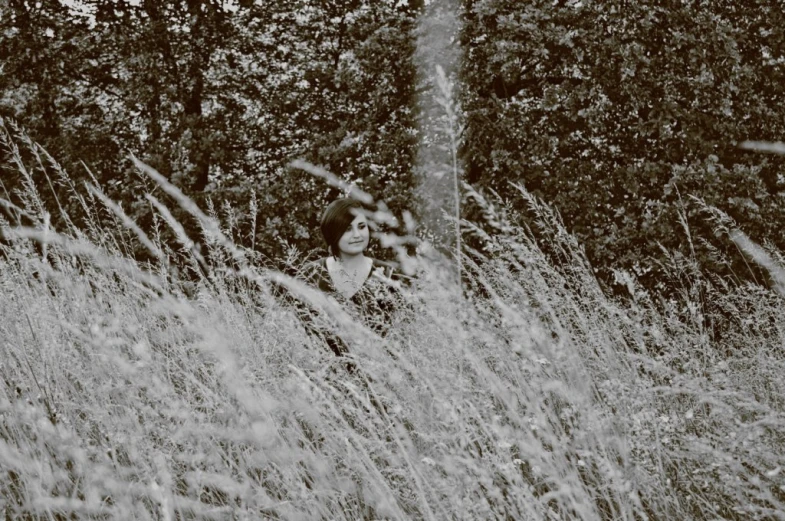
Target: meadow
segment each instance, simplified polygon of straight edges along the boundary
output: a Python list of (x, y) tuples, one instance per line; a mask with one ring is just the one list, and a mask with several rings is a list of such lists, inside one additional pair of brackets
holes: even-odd
[[(464, 246), (460, 286), (447, 259), (424, 247), (412, 265), (416, 281), (403, 291), (410, 308), (384, 340), (354, 321), (332, 301), (270, 267), (257, 252), (232, 243), (232, 223), (202, 211), (152, 171), (138, 166), (201, 225), (205, 249), (200, 252), (160, 199), (147, 197), (156, 210), (155, 234), (145, 235), (96, 185), (71, 191), (86, 217), (78, 226), (62, 215), (67, 225), (55, 233), (40, 198), (17, 150), (17, 165), (28, 178), (24, 208), (4, 203), (8, 214), (29, 225), (4, 220), (0, 262), (0, 509), (7, 519), (65, 519), (508, 520), (785, 519), (785, 322), (781, 289), (723, 279), (700, 272), (690, 258), (673, 254), (668, 267), (683, 284), (667, 299), (644, 290), (629, 273), (616, 273), (624, 294), (609, 295), (599, 284), (579, 245), (548, 207), (523, 190), (510, 208), (466, 190), (484, 210), (481, 222), (463, 222), (463, 230), (484, 245), (479, 251)], [(324, 312), (348, 343), (356, 370), (351, 373), (319, 340), (308, 335), (289, 305), (270, 290), (274, 284), (287, 286)], [(539, 215), (538, 240), (513, 217), (515, 205)], [(33, 146), (54, 182), (67, 187), (70, 178)], [(291, 247), (286, 263), (294, 268), (306, 260), (306, 255)], [(153, 260), (137, 261), (128, 253), (141, 244)], [(756, 252), (776, 269), (778, 261), (761, 249)]]

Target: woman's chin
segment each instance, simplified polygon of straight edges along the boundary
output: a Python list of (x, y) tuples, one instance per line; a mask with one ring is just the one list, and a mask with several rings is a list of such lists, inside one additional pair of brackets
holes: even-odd
[(365, 249), (366, 248), (362, 245), (358, 245), (355, 247), (351, 247), (341, 251), (345, 254), (348, 255), (355, 256), (363, 253)]

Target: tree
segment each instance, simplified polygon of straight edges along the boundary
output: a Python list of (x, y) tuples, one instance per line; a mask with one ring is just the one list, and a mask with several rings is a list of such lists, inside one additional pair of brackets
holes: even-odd
[[(417, 12), (396, 2), (284, 0), (280, 2), (241, 2), (235, 5), (207, 0), (120, 2), (104, 0), (84, 0), (66, 7), (58, 2), (12, 2), (0, 8), (0, 47), (14, 51), (1, 57), (4, 70), (0, 115), (14, 118), (62, 164), (77, 182), (89, 177), (82, 163), (94, 171), (111, 197), (122, 202), (127, 212), (146, 226), (151, 224), (151, 208), (143, 196), (146, 186), (125, 158), (129, 152), (156, 168), (200, 203), (238, 204), (243, 215), (254, 192), (259, 195), (258, 215), (249, 215), (236, 239), (259, 245), (270, 257), (280, 253), (283, 238), (307, 250), (321, 244), (312, 234), (320, 204), (335, 193), (287, 166), (293, 158), (303, 157), (324, 166), (392, 202), (397, 211), (407, 206), (414, 141), (412, 38), (410, 32)], [(301, 213), (293, 214), (291, 201), (314, 201)], [(32, 60), (46, 65), (29, 71), (24, 67)], [(255, 220), (259, 237), (248, 236)]]
[[(780, 111), (785, 93), (780, 64), (785, 52), (782, 27), (783, 15), (777, 1), (760, 2), (753, 11), (729, 2), (698, 3), (694, 2), (639, 3), (619, 2), (515, 2), (508, 0), (466, 1), (463, 37), (465, 56), (463, 76), (466, 87), (467, 130), (463, 152), (470, 182), (510, 195), (509, 180), (523, 182), (528, 189), (559, 209), (568, 227), (584, 243), (591, 260), (600, 267), (623, 266), (635, 270), (652, 284), (659, 280), (660, 245), (689, 253), (688, 242), (676, 213), (683, 205), (693, 231), (730, 255), (730, 242), (716, 239), (688, 195), (696, 195), (732, 214), (758, 240), (770, 239), (782, 246), (782, 237), (772, 229), (772, 223), (782, 222), (783, 212), (779, 194), (784, 186), (776, 180), (783, 161), (742, 152), (735, 145), (745, 139), (781, 139), (785, 122)], [(698, 249), (700, 260), (709, 263), (712, 249)]]

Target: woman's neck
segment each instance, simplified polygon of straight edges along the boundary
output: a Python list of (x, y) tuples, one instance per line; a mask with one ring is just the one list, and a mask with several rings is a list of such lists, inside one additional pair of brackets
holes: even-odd
[(347, 267), (353, 268), (362, 266), (367, 260), (363, 252), (355, 255), (349, 255), (341, 253), (338, 259), (341, 264)]

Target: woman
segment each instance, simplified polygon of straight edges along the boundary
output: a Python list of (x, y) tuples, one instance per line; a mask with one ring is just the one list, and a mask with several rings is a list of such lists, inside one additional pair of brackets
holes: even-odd
[[(322, 214), (320, 227), (330, 255), (306, 265), (300, 274), (301, 278), (335, 298), (342, 303), (349, 313), (380, 335), (385, 336), (396, 314), (401, 309), (400, 281), (403, 277), (396, 272), (391, 264), (364, 255), (370, 240), (370, 229), (362, 204), (355, 199), (341, 198), (331, 202)], [(324, 337), (332, 350), (339, 355), (349, 352), (346, 345), (336, 336), (328, 332)], [(305, 320), (310, 332), (316, 332), (313, 321)]]

